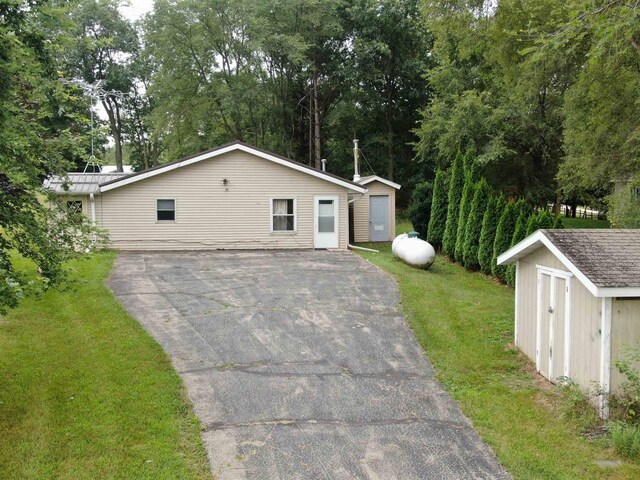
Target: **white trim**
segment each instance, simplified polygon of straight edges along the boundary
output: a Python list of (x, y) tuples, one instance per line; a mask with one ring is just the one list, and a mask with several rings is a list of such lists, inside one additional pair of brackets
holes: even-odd
[[(177, 199), (172, 197), (157, 197), (155, 200), (155, 209), (156, 215), (155, 224), (171, 224), (178, 223), (177, 216)], [(173, 200), (174, 204), (174, 220), (158, 220), (158, 200)], [(169, 211), (168, 209), (163, 211)]]
[(519, 289), (519, 280), (520, 262), (519, 259), (516, 263), (515, 272), (515, 290), (514, 313), (514, 345), (518, 347), (518, 321), (519, 293), (518, 295)]
[(187, 159), (169, 164), (165, 166), (142, 173), (123, 178), (111, 183), (99, 186), (99, 191), (104, 192), (121, 187), (164, 173), (208, 159), (216, 157), (234, 151), (242, 151), (273, 162), (330, 182), (360, 193), (365, 193), (367, 190), (363, 187), (359, 187), (347, 181), (342, 180), (329, 175), (323, 172), (310, 169), (305, 166), (294, 163), (239, 143), (235, 143), (222, 148)]
[(608, 397), (610, 393), (611, 361), (611, 336), (612, 298), (608, 297), (602, 298), (601, 315), (601, 353), (600, 376), (600, 385), (602, 393), (600, 397), (600, 416), (605, 419), (608, 418), (609, 412)]
[(640, 297), (640, 287), (598, 287), (598, 297), (612, 297)]
[(549, 380), (553, 383), (555, 383), (554, 372), (554, 357), (553, 353), (554, 351), (556, 315), (557, 298), (556, 281), (557, 277), (554, 275), (550, 275), (550, 307), (548, 327), (549, 327), (548, 337), (548, 372), (547, 372)]
[(571, 278), (565, 278), (565, 312), (564, 353), (564, 361), (563, 376), (569, 378), (571, 377), (571, 368), (572, 322), (571, 296), (572, 292), (571, 284), (572, 284)]
[(374, 176), (370, 176), (365, 179), (360, 179), (360, 180), (356, 182), (362, 185), (366, 185), (374, 181), (378, 181), (397, 190), (401, 189), (401, 185), (391, 181), (383, 178), (376, 175), (372, 175)]
[(92, 226), (96, 226), (96, 219), (95, 200), (94, 193), (90, 193), (89, 197), (90, 201), (91, 217)]
[(544, 265), (536, 264), (536, 268), (543, 271), (545, 273), (552, 276), (559, 277), (566, 279), (573, 277), (573, 275), (569, 272), (551, 267), (546, 266)]
[(542, 310), (543, 288), (543, 272), (538, 269), (537, 272), (537, 289), (536, 312), (536, 371), (539, 372), (541, 371), (541, 349), (542, 327)]
[[(298, 216), (297, 211), (297, 197), (287, 196), (271, 196), (270, 199), (270, 233), (277, 234), (287, 234), (291, 235), (297, 233), (297, 220)], [(273, 200), (293, 200), (293, 208), (294, 226), (294, 230), (273, 230), (273, 215), (274, 217), (273, 209)]]

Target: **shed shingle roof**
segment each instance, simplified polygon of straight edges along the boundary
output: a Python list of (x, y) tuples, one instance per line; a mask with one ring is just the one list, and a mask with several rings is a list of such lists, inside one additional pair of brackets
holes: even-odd
[(640, 229), (554, 229), (540, 231), (597, 287), (611, 288), (620, 287), (640, 287)]

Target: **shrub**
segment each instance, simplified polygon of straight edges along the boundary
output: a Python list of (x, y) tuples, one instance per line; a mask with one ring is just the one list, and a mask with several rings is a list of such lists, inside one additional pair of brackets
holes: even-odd
[(479, 248), (484, 216), (489, 204), (492, 200), (491, 195), (491, 188), (483, 177), (476, 185), (469, 215), (466, 224), (464, 240), (463, 259), (465, 267), (472, 270), (476, 270), (480, 268), (478, 256)]
[(538, 213), (538, 217), (537, 228), (540, 229), (549, 229), (553, 228), (554, 224), (554, 220), (553, 216), (550, 212), (546, 210)]
[(640, 196), (638, 192), (640, 189), (640, 174), (638, 174), (625, 184), (617, 187), (613, 193), (607, 199), (609, 210), (609, 215), (612, 225), (618, 228), (640, 228)]
[(610, 427), (609, 431), (614, 448), (621, 455), (634, 460), (640, 460), (640, 425), (629, 424), (622, 422), (614, 422)]
[(433, 184), (430, 182), (423, 182), (416, 185), (412, 195), (411, 204), (407, 212), (409, 220), (410, 220), (414, 228), (419, 234), (421, 239), (426, 239), (427, 231), (430, 219), (432, 200)]
[(483, 217), (478, 253), (478, 261), (481, 271), (486, 274), (491, 274), (492, 261), (493, 255), (493, 248), (496, 230), (498, 222), (503, 212), (505, 206), (505, 202), (501, 196), (494, 196), (489, 201)]
[[(511, 243), (511, 246), (515, 245), (526, 237), (526, 231), (528, 220), (532, 213), (526, 208), (520, 208), (520, 214), (517, 219), (515, 228)], [(515, 286), (515, 265), (508, 265), (505, 271), (505, 283), (511, 286)]]
[(622, 411), (620, 415), (622, 419), (638, 423), (640, 423), (640, 370), (638, 366), (640, 366), (640, 343), (634, 348), (626, 348), (623, 355), (615, 364), (616, 368), (626, 379), (622, 386), (622, 393), (617, 396), (616, 402)]
[(460, 203), (464, 186), (464, 178), (463, 155), (459, 152), (454, 161), (451, 171), (451, 175), (448, 193), (447, 216), (444, 235), (442, 244), (443, 252), (453, 259), (455, 254), (455, 247), (457, 236), (457, 229), (459, 221), (459, 215)]
[(563, 229), (564, 227), (564, 225), (560, 216), (556, 216), (553, 226), (554, 229)]
[(465, 178), (462, 197), (460, 204), (460, 209), (456, 240), (455, 252), (454, 256), (456, 261), (462, 264), (464, 261), (464, 250), (467, 220), (470, 212), (475, 190), (475, 186), (479, 178), (479, 173), (477, 165), (470, 155), (467, 155), (465, 160)]
[(497, 265), (497, 257), (510, 247), (519, 213), (519, 206), (513, 202), (508, 202), (501, 217), (496, 230), (496, 235), (494, 243), (492, 263), (492, 274), (503, 280), (506, 269), (506, 265)]
[(538, 220), (539, 214), (537, 213), (533, 213), (529, 218), (527, 222), (526, 229), (526, 236), (528, 236), (535, 232), (538, 228)]
[(437, 248), (441, 248), (446, 224), (447, 214), (448, 190), (448, 176), (443, 170), (437, 170), (434, 183), (432, 198), (432, 202), (428, 227), (427, 241)]

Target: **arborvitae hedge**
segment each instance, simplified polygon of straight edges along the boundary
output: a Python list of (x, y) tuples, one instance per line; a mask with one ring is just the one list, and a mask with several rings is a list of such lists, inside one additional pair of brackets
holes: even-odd
[(553, 226), (554, 229), (563, 229), (564, 227), (564, 225), (562, 221), (560, 215), (556, 216)]
[[(516, 225), (511, 243), (511, 246), (515, 245), (526, 237), (526, 232), (528, 219), (531, 215), (530, 209), (523, 208), (517, 220)], [(507, 284), (511, 286), (515, 286), (515, 265), (508, 265), (506, 269), (504, 279)]]
[(432, 201), (432, 196), (433, 184), (430, 182), (423, 182), (416, 185), (412, 195), (411, 205), (408, 210), (408, 216), (415, 231), (419, 233), (421, 239), (426, 239), (428, 225), (430, 220), (430, 216)]
[(492, 192), (490, 187), (483, 177), (476, 185), (470, 211), (466, 223), (464, 239), (463, 260), (465, 267), (471, 270), (476, 270), (480, 268), (478, 256), (480, 240), (483, 226), (483, 220), (488, 207), (488, 204), (492, 202)]
[(549, 229), (553, 228), (554, 224), (554, 219), (552, 214), (548, 211), (543, 211), (538, 214), (538, 224), (537, 229)]
[(479, 179), (479, 171), (475, 162), (468, 154), (465, 160), (465, 178), (462, 197), (460, 204), (460, 211), (456, 239), (456, 243), (454, 255), (456, 261), (460, 263), (464, 263), (464, 250), (466, 230), (467, 219), (470, 213), (472, 203), (474, 194), (475, 185)]
[(427, 241), (431, 243), (435, 248), (441, 248), (446, 224), (447, 214), (448, 193), (449, 179), (447, 174), (443, 171), (439, 169), (436, 173), (434, 184), (430, 217), (428, 226)]
[(478, 256), (478, 261), (481, 271), (487, 275), (491, 274), (491, 270), (493, 254), (493, 248), (496, 230), (498, 222), (503, 212), (505, 206), (505, 202), (501, 196), (494, 196), (489, 201), (482, 222), (482, 226), (479, 245)]
[(517, 220), (520, 213), (518, 205), (514, 202), (509, 202), (505, 208), (497, 227), (493, 253), (492, 266), (492, 271), (493, 275), (503, 280), (507, 266), (501, 265), (497, 265), (496, 261), (498, 256), (510, 248)]
[(451, 178), (448, 193), (447, 218), (442, 242), (443, 252), (453, 259), (455, 254), (455, 247), (457, 236), (457, 230), (459, 218), (460, 203), (463, 191), (465, 178), (463, 163), (463, 155), (459, 152), (454, 161), (451, 171)]
[(526, 236), (528, 236), (535, 232), (538, 228), (538, 217), (539, 217), (538, 213), (533, 213), (528, 219), (525, 232)]

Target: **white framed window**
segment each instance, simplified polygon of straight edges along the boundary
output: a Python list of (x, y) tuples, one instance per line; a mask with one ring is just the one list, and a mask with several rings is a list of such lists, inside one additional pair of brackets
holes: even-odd
[(75, 214), (81, 214), (83, 211), (83, 204), (82, 200), (68, 200), (66, 203), (67, 209), (70, 213)]
[(271, 232), (295, 233), (297, 229), (297, 205), (296, 198), (271, 198)]
[(156, 222), (176, 222), (176, 203), (175, 199), (156, 199)]

